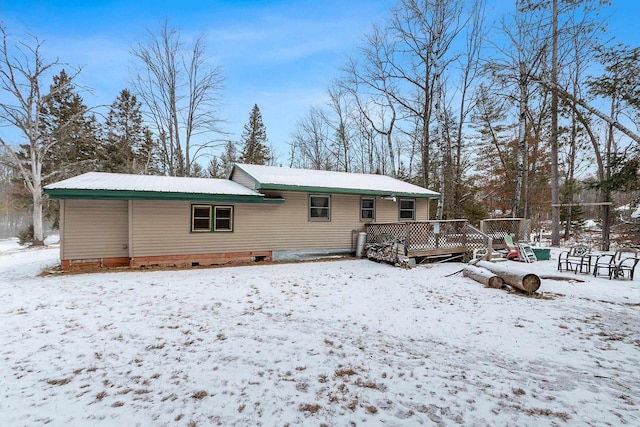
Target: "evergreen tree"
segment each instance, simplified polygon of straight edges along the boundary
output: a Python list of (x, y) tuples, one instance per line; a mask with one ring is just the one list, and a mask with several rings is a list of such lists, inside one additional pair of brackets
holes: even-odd
[(105, 137), (100, 156), (100, 169), (108, 172), (125, 173), (140, 173), (145, 171), (150, 150), (147, 130), (143, 125), (143, 119), (141, 109), (141, 104), (136, 97), (127, 89), (123, 89), (111, 107), (104, 125)]
[(41, 116), (40, 131), (44, 134), (51, 135), (52, 145), (47, 158), (43, 160), (43, 182), (52, 182), (86, 172), (94, 169), (98, 145), (98, 128), (95, 116), (91, 114), (80, 95), (78, 94), (70, 76), (63, 69), (58, 75), (53, 77), (53, 83), (50, 88), (50, 95), (45, 101), (40, 112)]
[(210, 178), (225, 178), (223, 169), (220, 160), (217, 156), (213, 156), (210, 161), (207, 167), (205, 175)]
[(266, 128), (263, 122), (259, 107), (255, 104), (250, 114), (249, 121), (244, 127), (242, 138), (244, 146), (239, 162), (259, 165), (265, 165), (271, 160), (270, 156), (270, 152), (266, 144), (267, 141)]
[(159, 144), (157, 139), (155, 139), (150, 129), (146, 128), (144, 130), (144, 140), (142, 144), (139, 148), (134, 159), (139, 163), (136, 166), (138, 173), (146, 175), (162, 175), (162, 168), (158, 148)]
[[(40, 132), (44, 135), (49, 135), (51, 147), (46, 158), (42, 159), (42, 183), (46, 184), (84, 173), (95, 169), (97, 155), (99, 146), (98, 125), (95, 115), (89, 114), (89, 110), (82, 98), (77, 92), (71, 78), (64, 69), (57, 75), (53, 77), (53, 83), (50, 87), (50, 96), (46, 97), (40, 109)], [(57, 229), (59, 223), (59, 201), (45, 198), (43, 204), (44, 217)], [(28, 151), (26, 145), (21, 155), (27, 156)]]
[(230, 174), (233, 167), (234, 163), (238, 162), (238, 158), (236, 145), (232, 141), (228, 141), (225, 147), (225, 151), (220, 157), (220, 165), (222, 169), (222, 177), (228, 177)]
[(199, 163), (195, 162), (193, 162), (191, 166), (191, 170), (190, 177), (201, 178), (207, 178), (208, 176), (208, 170), (204, 169)]

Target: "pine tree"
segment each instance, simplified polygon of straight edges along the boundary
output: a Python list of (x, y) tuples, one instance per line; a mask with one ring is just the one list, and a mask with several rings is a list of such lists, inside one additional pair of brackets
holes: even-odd
[(47, 99), (40, 111), (42, 119), (40, 127), (42, 133), (51, 135), (51, 139), (54, 140), (47, 159), (43, 160), (43, 177), (43, 181), (55, 181), (79, 174), (94, 169), (98, 145), (98, 128), (95, 116), (90, 114), (88, 109), (65, 70), (62, 70), (59, 75), (53, 77), (53, 83), (50, 89), (51, 96)]
[(104, 125), (105, 137), (100, 156), (100, 169), (108, 172), (125, 173), (140, 173), (145, 171), (149, 154), (147, 129), (143, 125), (143, 120), (140, 103), (135, 95), (131, 94), (128, 89), (123, 89), (111, 107)]
[(209, 178), (217, 178), (215, 179), (225, 178), (223, 169), (220, 160), (217, 156), (213, 156), (210, 161), (206, 169), (205, 175)]
[(267, 141), (266, 128), (263, 122), (259, 107), (255, 104), (250, 114), (249, 121), (244, 127), (242, 138), (244, 145), (241, 157), (240, 162), (249, 164), (264, 165), (271, 160), (269, 148), (265, 145)]
[(220, 166), (222, 169), (222, 173), (225, 178), (229, 176), (233, 167), (234, 163), (238, 162), (238, 158), (236, 145), (232, 141), (228, 141), (225, 147), (225, 151), (220, 157)]
[(207, 178), (208, 176), (208, 171), (202, 167), (199, 163), (195, 162), (191, 164), (191, 170), (190, 177), (203, 178)]
[(146, 175), (162, 175), (162, 167), (158, 148), (159, 146), (158, 140), (154, 138), (153, 134), (150, 129), (146, 128), (144, 130), (144, 139), (143, 143), (136, 152), (135, 159), (138, 162), (135, 166), (138, 173)]
[[(64, 69), (58, 75), (53, 77), (53, 83), (50, 87), (50, 96), (46, 98), (40, 110), (40, 132), (49, 136), (52, 144), (47, 157), (42, 160), (42, 182), (45, 184), (94, 170), (99, 146), (98, 129), (98, 124), (94, 115), (90, 113), (82, 98), (77, 92), (71, 78)], [(43, 214), (55, 229), (59, 226), (59, 202), (55, 200), (45, 199), (43, 206)], [(23, 147), (23, 155), (27, 155), (26, 147)]]

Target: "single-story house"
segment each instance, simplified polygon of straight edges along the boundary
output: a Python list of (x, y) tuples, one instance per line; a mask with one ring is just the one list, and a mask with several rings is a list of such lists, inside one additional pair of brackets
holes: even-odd
[(305, 254), (334, 253), (354, 251), (357, 234), (368, 223), (429, 220), (429, 199), (440, 197), (438, 193), (387, 176), (240, 164), (235, 164), (228, 179), (214, 179), (135, 175), (91, 172), (45, 186), (45, 191), (51, 198), (60, 199), (60, 254), (63, 270), (92, 266), (185, 266), (208, 265), (239, 261), (294, 259)]

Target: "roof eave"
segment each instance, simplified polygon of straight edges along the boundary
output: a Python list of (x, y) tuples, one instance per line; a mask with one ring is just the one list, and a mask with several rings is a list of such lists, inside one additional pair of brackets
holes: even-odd
[(266, 190), (293, 191), (315, 193), (353, 194), (355, 195), (388, 196), (402, 197), (421, 198), (435, 199), (440, 198), (440, 193), (435, 193), (431, 194), (407, 192), (391, 192), (387, 190), (378, 190), (356, 189), (342, 188), (311, 186), (305, 186), (282, 184), (276, 184), (262, 183), (255, 188), (258, 190)]
[(245, 174), (254, 182), (256, 190), (257, 189), (259, 189), (261, 184), (258, 180), (257, 178), (252, 175), (238, 163), (234, 163), (234, 164), (231, 171), (229, 175), (229, 177), (230, 181), (236, 168), (240, 170)]
[(267, 198), (262, 195), (219, 194), (197, 193), (187, 193), (148, 191), (118, 190), (67, 189), (45, 188), (44, 191), (50, 197), (56, 199), (100, 199), (123, 200), (159, 200), (190, 201), (195, 200), (202, 201), (225, 202), (250, 203), (283, 203), (285, 199), (279, 198)]

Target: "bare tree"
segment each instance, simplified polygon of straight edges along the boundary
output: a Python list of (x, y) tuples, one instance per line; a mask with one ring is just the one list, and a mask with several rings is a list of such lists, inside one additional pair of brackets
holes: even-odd
[(393, 65), (390, 61), (394, 47), (389, 41), (389, 37), (377, 25), (367, 37), (366, 41), (360, 49), (360, 54), (364, 60), (360, 62), (354, 58), (350, 59), (344, 70), (346, 76), (342, 84), (343, 88), (351, 94), (361, 115), (375, 132), (384, 138), (387, 144), (387, 152), (390, 158), (391, 175), (395, 177), (397, 170), (393, 137), (398, 114), (396, 109), (397, 91), (391, 76)]
[[(44, 80), (48, 80), (64, 65), (57, 59), (49, 61), (44, 57), (42, 50), (44, 42), (33, 35), (12, 45), (5, 27), (0, 23), (1, 44), (0, 49), (0, 92), (3, 100), (0, 104), (0, 125), (8, 129), (11, 136), (0, 136), (0, 144), (8, 161), (18, 172), (32, 198), (32, 217), (34, 229), (33, 245), (44, 245), (43, 208), (44, 195), (42, 187), (48, 176), (43, 176), (43, 164), (53, 146), (60, 141), (49, 133), (43, 123), (43, 113), (46, 103), (57, 94), (61, 87), (51, 86), (48, 91)], [(75, 121), (78, 116), (74, 115), (58, 125), (57, 131), (61, 132)], [(75, 73), (68, 75), (70, 82), (79, 72)], [(48, 175), (58, 174), (59, 170), (53, 170)], [(85, 114), (84, 110), (77, 114)]]
[(146, 106), (148, 114), (160, 138), (162, 153), (162, 161), (165, 166), (165, 172), (170, 175), (187, 176), (191, 174), (194, 162), (210, 148), (218, 144), (213, 135), (220, 132), (219, 125), (221, 121), (216, 115), (223, 82), (221, 67), (210, 65), (205, 53), (205, 44), (202, 36), (197, 36), (187, 48), (182, 41), (179, 30), (168, 26), (166, 21), (157, 35), (149, 30), (149, 39), (144, 43), (140, 43), (131, 51), (139, 62), (132, 84)]
[(330, 143), (329, 140), (329, 127), (326, 121), (326, 114), (316, 107), (312, 107), (303, 118), (296, 123), (296, 128), (291, 136), (291, 151), (296, 154), (291, 159), (291, 166), (299, 166), (319, 170), (332, 170)]
[(376, 167), (374, 163), (375, 143), (375, 132), (371, 127), (363, 114), (357, 109), (352, 112), (351, 120), (354, 125), (355, 132), (353, 144), (356, 155), (355, 157), (356, 161), (355, 169), (365, 173), (373, 173), (376, 171)]
[(329, 100), (327, 104), (330, 110), (330, 117), (325, 118), (334, 133), (334, 139), (332, 147), (336, 161), (336, 169), (342, 171), (349, 172), (351, 168), (351, 161), (352, 149), (351, 142), (352, 136), (350, 118), (351, 105), (349, 101), (348, 94), (339, 84), (335, 83), (329, 87), (328, 92)]
[(451, 210), (458, 218), (462, 212), (463, 187), (464, 173), (467, 166), (463, 160), (465, 153), (465, 145), (463, 136), (468, 118), (474, 106), (470, 99), (473, 85), (480, 72), (480, 57), (483, 39), (485, 35), (484, 24), (484, 14), (485, 4), (484, 0), (474, 0), (470, 12), (470, 22), (466, 29), (465, 51), (460, 60), (462, 74), (459, 86), (459, 98), (457, 124), (456, 138), (454, 146), (455, 150), (453, 170), (453, 178), (449, 184), (453, 186)]
[(537, 87), (534, 83), (535, 76), (539, 74), (544, 62), (547, 47), (541, 34), (542, 26), (533, 24), (535, 20), (531, 14), (517, 13), (513, 18), (513, 22), (503, 22), (502, 27), (503, 34), (507, 37), (508, 43), (497, 49), (502, 55), (486, 63), (486, 67), (498, 81), (502, 83), (503, 87), (513, 92), (502, 94), (518, 103), (518, 143), (516, 153), (516, 169), (512, 208), (512, 216), (524, 216), (526, 203), (523, 199), (522, 190), (527, 187), (528, 155), (528, 141), (529, 135), (528, 118), (530, 97)]

